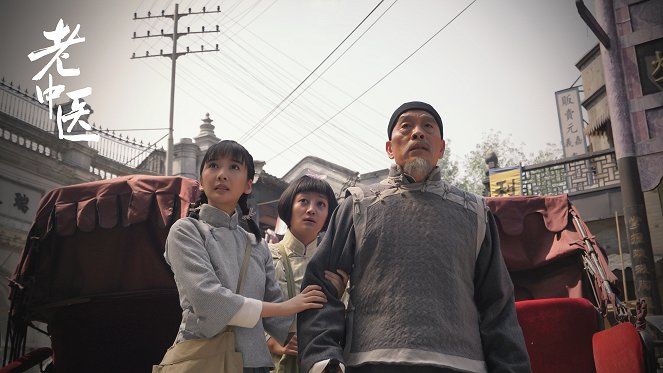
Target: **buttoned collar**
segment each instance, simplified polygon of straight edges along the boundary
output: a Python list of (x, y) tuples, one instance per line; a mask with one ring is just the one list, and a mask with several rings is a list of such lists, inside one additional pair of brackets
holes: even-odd
[(290, 230), (287, 230), (281, 242), (282, 242), (288, 254), (291, 252), (298, 256), (312, 256), (317, 248), (317, 239), (314, 239), (309, 245), (305, 245), (292, 234)]
[[(390, 184), (416, 184), (415, 180), (409, 175), (404, 173), (401, 167), (396, 164), (394, 164), (390, 167), (388, 180)], [(435, 166), (431, 171), (423, 183), (428, 183), (442, 180), (441, 179), (441, 173), (439, 167)]]
[(238, 213), (236, 212), (231, 216), (224, 211), (212, 206), (208, 204), (203, 204), (200, 208), (199, 216), (201, 220), (209, 224), (214, 227), (218, 228), (223, 227), (230, 229), (237, 229), (238, 223)]

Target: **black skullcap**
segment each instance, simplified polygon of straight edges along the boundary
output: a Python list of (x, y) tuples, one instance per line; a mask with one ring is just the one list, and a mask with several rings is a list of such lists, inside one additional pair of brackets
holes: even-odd
[(432, 115), (436, 122), (440, 130), (441, 137), (443, 137), (443, 125), (440, 117), (436, 110), (430, 105), (426, 103), (417, 101), (413, 101), (402, 104), (392, 115), (388, 127), (388, 137), (390, 141), (392, 137), (392, 132), (395, 125), (400, 115), (407, 111), (412, 110), (422, 110), (427, 112)]

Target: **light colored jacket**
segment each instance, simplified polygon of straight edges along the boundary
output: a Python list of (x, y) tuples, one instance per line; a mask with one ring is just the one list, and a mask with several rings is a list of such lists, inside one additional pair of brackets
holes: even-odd
[(295, 285), (295, 295), (299, 294), (302, 281), (306, 268), (311, 258), (315, 253), (317, 249), (317, 239), (306, 246), (300, 241), (288, 230), (287, 230), (282, 240), (275, 244), (269, 244), (269, 248), (271, 252), (275, 270), (275, 277), (286, 299), (288, 298), (287, 281), (284, 259), (281, 254), (280, 249), (283, 246), (292, 268)]
[[(174, 223), (169, 233), (166, 245), (165, 258), (173, 270), (183, 312), (182, 320), (176, 340), (179, 341), (212, 337), (220, 332), (234, 320), (245, 302), (253, 300), (272, 302), (279, 302), (283, 301), (281, 290), (274, 278), (274, 269), (270, 252), (264, 242), (256, 243), (255, 237), (238, 226), (238, 213), (231, 216), (219, 209), (206, 204), (201, 207), (199, 221), (192, 218), (181, 219)], [(284, 342), (293, 319), (289, 317), (275, 317), (262, 319), (258, 317), (252, 326), (235, 324), (237, 350), (243, 353), (245, 367), (272, 367), (271, 357), (266, 345), (264, 335), (265, 331), (282, 343)], [(235, 293), (247, 239), (252, 243), (251, 256), (241, 295)]]

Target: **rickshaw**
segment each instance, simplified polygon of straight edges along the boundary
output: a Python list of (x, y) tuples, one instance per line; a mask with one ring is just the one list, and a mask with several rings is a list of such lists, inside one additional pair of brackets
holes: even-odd
[[(653, 344), (653, 335), (644, 329), (644, 315), (632, 315), (615, 293), (617, 278), (609, 269), (606, 255), (576, 209), (566, 195), (553, 196), (523, 196), (487, 198), (487, 203), (496, 218), (503, 257), (513, 283), (518, 317), (523, 332), (534, 373), (562, 372), (573, 373), (640, 373), (656, 371)], [(614, 326), (607, 319), (609, 308), (613, 320)], [(638, 331), (633, 323), (640, 325)]]
[[(181, 318), (178, 294), (172, 273), (163, 256), (165, 240), (173, 222), (186, 215), (189, 205), (198, 197), (198, 182), (189, 178), (134, 175), (64, 187), (51, 191), (42, 198), (18, 265), (10, 282), (10, 307), (4, 356), (5, 371), (19, 372), (50, 356), (52, 361), (45, 369), (50, 372), (148, 372), (160, 361), (166, 349), (173, 343)], [(47, 324), (47, 330), (40, 330), (50, 337), (51, 345), (25, 355), (26, 332), (29, 327), (37, 329), (36, 322)]]

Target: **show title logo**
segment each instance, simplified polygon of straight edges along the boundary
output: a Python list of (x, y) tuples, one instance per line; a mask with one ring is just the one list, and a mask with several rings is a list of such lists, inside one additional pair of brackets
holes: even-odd
[[(43, 31), (44, 37), (53, 42), (52, 46), (44, 48), (31, 52), (27, 57), (33, 62), (47, 56), (52, 55), (48, 62), (31, 80), (40, 81), (55, 62), (57, 73), (62, 77), (80, 76), (79, 68), (65, 68), (62, 61), (68, 59), (70, 55), (66, 51), (69, 46), (84, 42), (85, 38), (78, 35), (80, 27), (78, 23), (71, 34), (69, 26), (64, 24), (60, 18), (54, 31)], [(91, 87), (87, 87), (65, 93), (72, 100), (69, 112), (63, 113), (62, 105), (58, 105), (57, 109), (56, 120), (59, 138), (74, 141), (99, 141), (99, 135), (90, 133), (80, 133), (91, 130), (91, 126), (80, 117), (90, 115), (90, 110), (86, 109), (86, 103), (83, 99), (91, 94)], [(49, 108), (49, 118), (53, 118), (53, 101), (59, 98), (66, 88), (64, 84), (53, 85), (53, 76), (48, 72), (48, 87), (43, 90), (36, 84), (37, 99), (42, 103), (48, 102)], [(73, 128), (78, 124), (84, 131)], [(65, 130), (62, 126), (68, 124)]]

